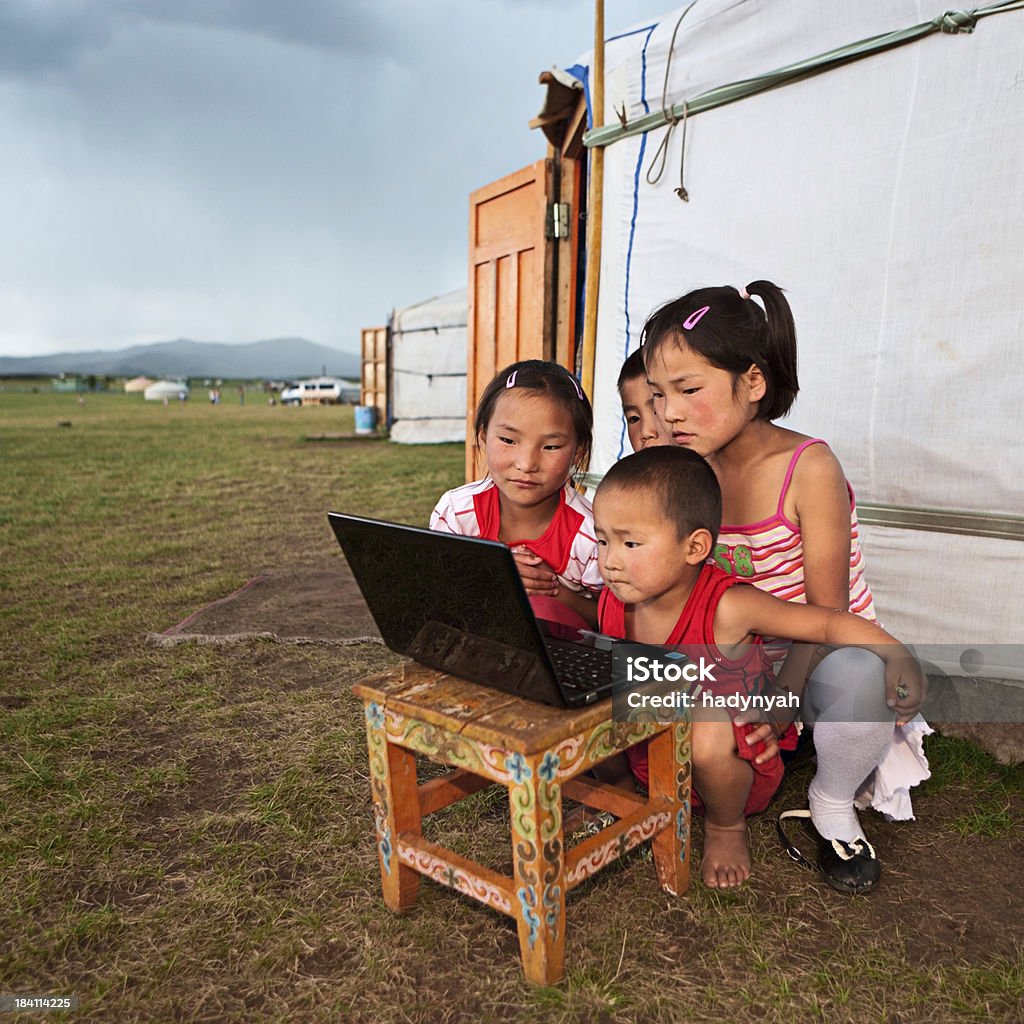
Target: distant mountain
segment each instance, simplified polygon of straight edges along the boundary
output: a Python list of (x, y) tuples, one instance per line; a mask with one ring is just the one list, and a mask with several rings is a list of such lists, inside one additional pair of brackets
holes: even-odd
[(326, 347), (301, 338), (280, 338), (241, 344), (229, 344), (181, 339), (113, 351), (93, 351), (33, 357), (0, 357), (0, 376), (27, 374), (55, 375), (60, 373), (104, 376), (197, 377), (292, 379), (319, 375), (323, 371), (330, 375), (359, 379), (361, 375), (361, 357), (353, 353)]

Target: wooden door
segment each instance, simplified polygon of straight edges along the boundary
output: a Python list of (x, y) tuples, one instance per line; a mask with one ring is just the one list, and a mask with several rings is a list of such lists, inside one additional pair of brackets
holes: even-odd
[(545, 238), (550, 194), (554, 192), (555, 163), (551, 160), (541, 160), (470, 194), (468, 311), (467, 316), (467, 415), (466, 480), (478, 479), (484, 472), (482, 457), (476, 450), (473, 423), (476, 406), (483, 389), (499, 369), (515, 361), (532, 358), (552, 359), (555, 351), (552, 311), (554, 293), (552, 288), (554, 245)]
[(387, 426), (388, 398), (387, 378), (388, 374), (387, 327), (362, 328), (361, 335), (362, 373), (360, 405), (377, 407), (377, 425), (381, 430)]

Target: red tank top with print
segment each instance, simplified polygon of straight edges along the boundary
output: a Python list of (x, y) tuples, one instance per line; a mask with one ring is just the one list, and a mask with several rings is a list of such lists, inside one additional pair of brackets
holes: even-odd
[[(765, 675), (773, 678), (770, 662), (759, 637), (746, 647), (742, 658), (730, 659), (723, 657), (715, 645), (714, 617), (722, 595), (731, 587), (744, 581), (709, 564), (704, 564), (678, 620), (664, 644), (707, 648), (707, 653), (688, 652), (698, 657), (709, 657), (722, 666), (722, 671), (715, 674), (715, 682), (706, 688), (721, 694), (736, 693), (751, 694), (761, 692)], [(609, 636), (621, 638), (626, 637), (624, 604), (606, 586), (601, 595), (598, 606), (599, 630)]]

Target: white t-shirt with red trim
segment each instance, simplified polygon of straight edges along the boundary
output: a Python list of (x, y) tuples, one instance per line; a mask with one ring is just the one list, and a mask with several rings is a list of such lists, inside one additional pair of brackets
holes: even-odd
[[(598, 547), (594, 527), (592, 510), (589, 501), (567, 484), (560, 493), (560, 502), (549, 527), (540, 538), (512, 541), (508, 547), (524, 546), (550, 565), (562, 583), (574, 591), (601, 591), (603, 584), (598, 568)], [(500, 495), (493, 479), (488, 477), (448, 491), (442, 496), (431, 515), (430, 528), (438, 531), (493, 540), (499, 539), (500, 521)]]

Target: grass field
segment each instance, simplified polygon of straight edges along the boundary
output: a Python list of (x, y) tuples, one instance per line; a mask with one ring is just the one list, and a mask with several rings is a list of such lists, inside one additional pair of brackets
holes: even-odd
[[(576, 891), (568, 901), (567, 980), (558, 988), (530, 988), (521, 978), (513, 923), (427, 882), (412, 913), (394, 917), (380, 902), (361, 713), (348, 685), (396, 660), (382, 647), (287, 646), (259, 640), (229, 646), (156, 647), (146, 639), (267, 569), (328, 564), (339, 557), (323, 513), (334, 508), (422, 524), (440, 492), (462, 480), (461, 446), (403, 447), (380, 441), (308, 442), (302, 436), (352, 430), (352, 410), (195, 403), (165, 407), (123, 395), (0, 395), (0, 993), (77, 994), (78, 1013), (41, 1018), (96, 1021), (603, 1022), (663, 1021), (1018, 1022), (1024, 1019), (1023, 899), (1020, 894), (1024, 770), (1001, 768), (970, 746), (932, 736), (928, 742), (935, 775), (915, 800), (919, 820), (899, 827), (865, 816), (886, 868), (881, 889), (856, 901), (832, 893), (780, 854), (768, 815), (753, 823), (755, 879), (739, 893), (716, 893), (695, 882), (688, 896), (672, 900), (658, 890), (652, 867), (636, 853)], [(430, 835), (499, 869), (510, 863), (502, 794), (487, 791), (432, 818)], [(807, 770), (786, 781), (778, 807), (800, 804)]]

